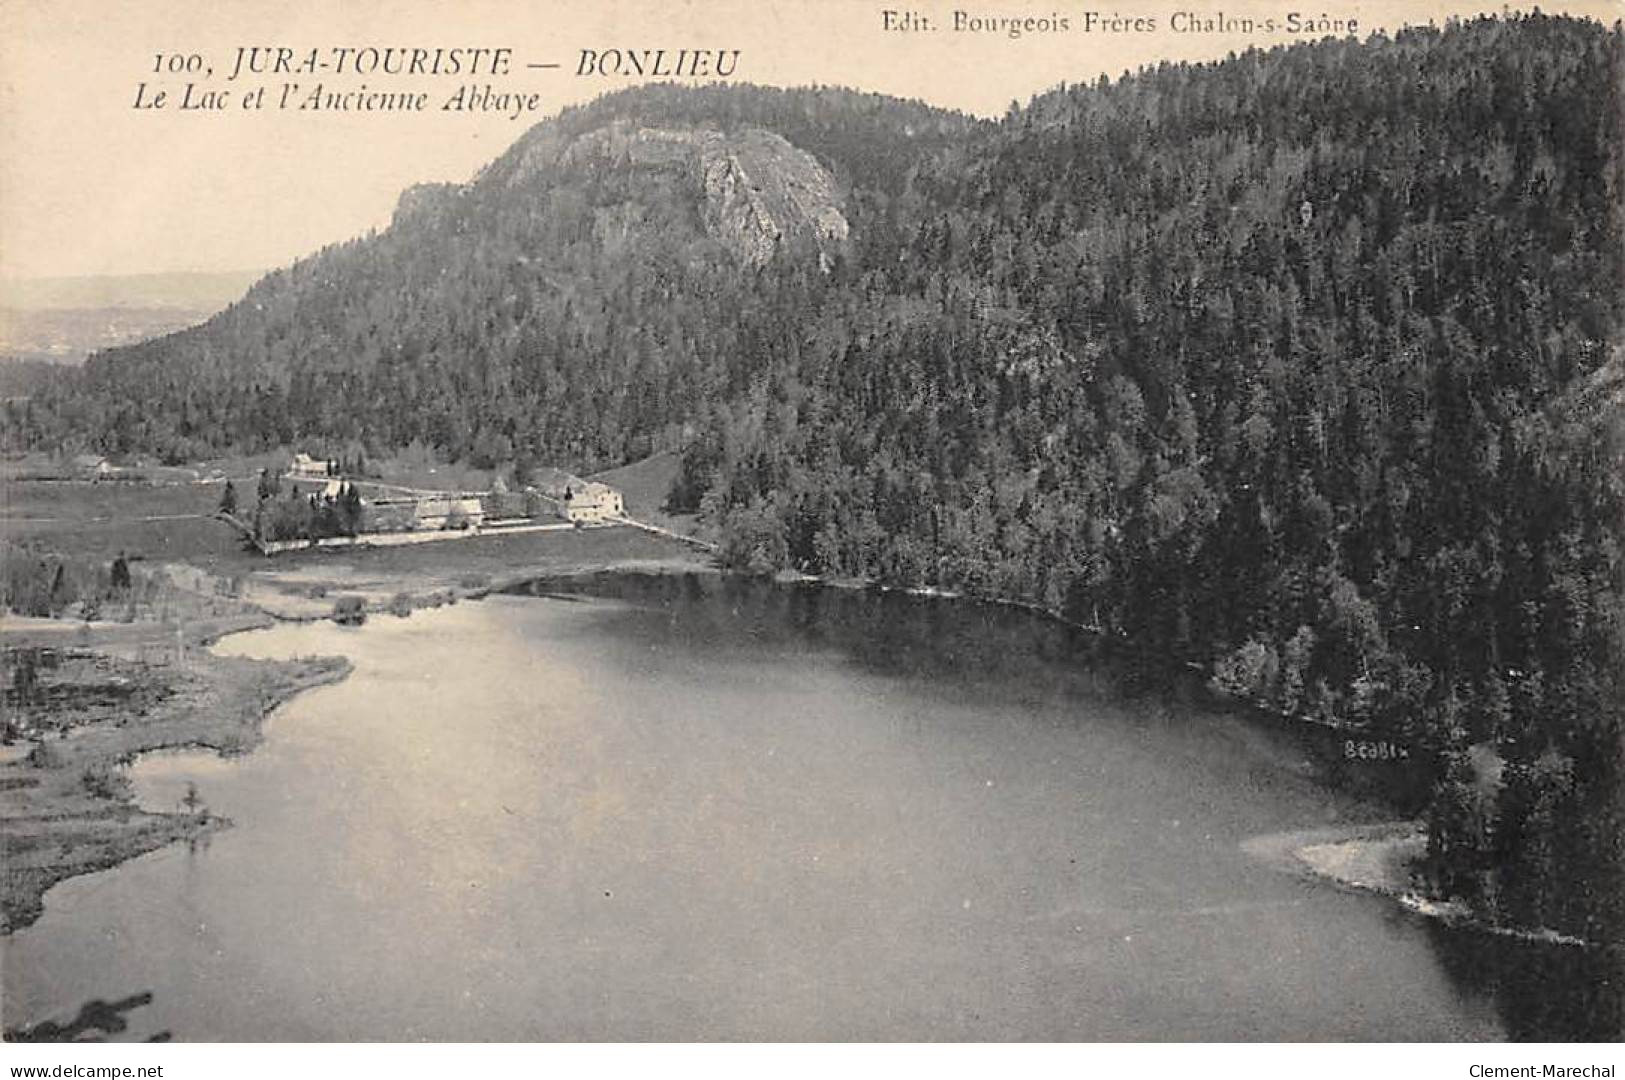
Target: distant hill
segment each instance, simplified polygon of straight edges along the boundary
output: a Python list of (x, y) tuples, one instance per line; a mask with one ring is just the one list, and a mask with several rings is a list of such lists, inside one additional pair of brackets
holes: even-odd
[(0, 280), (0, 360), (37, 360), (75, 365), (93, 352), (160, 336), (201, 323), (240, 297), (260, 274), (239, 272), (215, 274), (157, 274), (17, 279)]
[(62, 364), (78, 364), (93, 352), (160, 336), (204, 322), (219, 309), (159, 307), (153, 308), (120, 306), (91, 308), (58, 308), (35, 310), (0, 309), (0, 361), (36, 360)]
[(130, 308), (217, 312), (241, 296), (264, 272), (246, 270), (216, 273), (168, 273), (0, 279), (0, 308), (23, 311)]

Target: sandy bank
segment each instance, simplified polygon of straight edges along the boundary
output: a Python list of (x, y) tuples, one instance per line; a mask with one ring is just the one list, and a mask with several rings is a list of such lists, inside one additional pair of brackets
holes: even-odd
[(1243, 843), (1245, 852), (1283, 871), (1309, 875), (1345, 888), (1386, 896), (1413, 912), (1453, 924), (1468, 926), (1479, 932), (1554, 945), (1611, 948), (1545, 928), (1509, 926), (1487, 921), (1462, 902), (1429, 896), (1420, 886), (1416, 871), (1427, 850), (1427, 835), (1421, 821), (1392, 821), (1367, 824), (1321, 828), (1255, 837)]

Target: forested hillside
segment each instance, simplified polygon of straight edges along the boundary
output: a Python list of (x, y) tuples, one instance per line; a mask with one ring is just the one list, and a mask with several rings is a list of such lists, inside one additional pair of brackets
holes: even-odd
[(84, 374), (12, 411), (15, 432), (32, 446), (91, 441), (104, 452), (149, 451), (180, 460), (230, 448), (260, 449), (317, 439), (333, 454), (357, 444), (381, 449), (418, 440), (458, 459), (564, 461), (580, 469), (617, 465), (671, 444), (703, 402), (736, 395), (748, 385), (758, 335), (805, 310), (800, 279), (845, 256), (848, 221), (868, 217), (871, 203), (901, 190), (916, 160), (965, 136), (973, 122), (914, 103), (845, 91), (653, 87), (608, 97), (537, 126), (467, 185), (422, 185), (404, 193), (390, 229), (322, 251), (258, 282), (243, 300), (200, 328), (90, 358)]
[[(1126, 636), (1139, 648), (1203, 663), (1226, 692), (1429, 754), (1440, 775), (1429, 817), (1437, 885), (1516, 923), (1562, 926), (1594, 938), (1621, 932), (1621, 807), (1620, 392), (1605, 385), (1621, 308), (1620, 32), (1541, 17), (1244, 56), (1210, 68), (1167, 66), (1122, 82), (1054, 92), (1011, 117), (968, 166), (927, 161), (915, 174), (916, 218), (897, 223), (854, 287), (842, 288), (800, 356), (777, 359), (749, 397), (722, 405), (688, 455), (684, 495), (720, 523), (731, 559), (1025, 598)], [(1555, 404), (1574, 398), (1583, 421)]]
[[(1622, 466), (1621, 29), (1534, 15), (1245, 54), (1211, 66), (1165, 65), (1116, 82), (1059, 89), (991, 124), (850, 92), (651, 88), (611, 97), (537, 127), (468, 186), (413, 190), (388, 232), (326, 251), (268, 279), (206, 327), (93, 359), (86, 373), (10, 408), (11, 431), (27, 443), (190, 453), (315, 439), (384, 449), (416, 439), (483, 461), (542, 459), (583, 469), (683, 447), (673, 502), (702, 512), (734, 566), (852, 576), (1028, 600), (1121, 637), (1147, 657), (1198, 662), (1234, 697), (1410, 748), (1437, 773), (1429, 815), (1434, 885), (1500, 919), (1600, 939), (1625, 933), (1621, 584)], [(772, 227), (733, 228), (751, 183), (713, 184), (723, 162), (769, 174)]]

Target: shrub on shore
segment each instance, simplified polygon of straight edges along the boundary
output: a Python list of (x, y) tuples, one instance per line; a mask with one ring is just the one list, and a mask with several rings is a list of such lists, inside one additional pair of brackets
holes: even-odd
[(110, 767), (103, 765), (97, 765), (84, 770), (81, 776), (81, 782), (86, 791), (94, 797), (101, 799), (112, 799), (120, 796), (128, 782), (123, 776)]
[(335, 601), (332, 614), (333, 620), (342, 625), (362, 625), (366, 620), (365, 600), (358, 596), (340, 596)]

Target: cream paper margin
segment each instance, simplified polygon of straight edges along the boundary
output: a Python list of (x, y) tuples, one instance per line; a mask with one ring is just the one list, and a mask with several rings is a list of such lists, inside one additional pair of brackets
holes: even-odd
[[(1315, 35), (1177, 31), (1173, 28), (1211, 20), (1330, 19), (1357, 25), (1359, 35), (1501, 9), (1480, 4), (1321, 0), (1198, 0), (1189, 3), (925, 2), (910, 5), (872, 0), (501, 0), (348, 0), (342, 3), (267, 3), (262, 0), (0, 0), (0, 278), (158, 272), (268, 270), (322, 247), (386, 225), (400, 192), (416, 182), (465, 181), (532, 125), (561, 109), (644, 79), (577, 75), (582, 49), (739, 49), (735, 81), (775, 85), (840, 84), (990, 116), (1059, 84), (1091, 81), (1157, 62), (1219, 59), (1232, 50), (1283, 45)], [(241, 108), (245, 80), (225, 81), (238, 49), (256, 46), (295, 50), (488, 47), (513, 49), (513, 72), (502, 77), (264, 76), (258, 82), (326, 83), (330, 89), (426, 90), (431, 101), (426, 113), (321, 113)], [(538, 108), (521, 116), (444, 112), (438, 106), (464, 83), (489, 84), (493, 92), (536, 94)], [(223, 111), (176, 108), (188, 80), (200, 90), (233, 90)], [(213, 78), (153, 73), (158, 57), (198, 55), (214, 72)], [(1616, 0), (1579, 0), (1556, 8), (1611, 23), (1625, 10)], [(953, 29), (958, 20), (1034, 19), (1033, 29), (1019, 34)], [(1098, 19), (1154, 19), (1154, 32), (1084, 29), (1090, 12)], [(171, 93), (165, 110), (134, 108), (140, 84)], [(1039, 27), (1065, 18), (1071, 30), (1045, 32)]]

